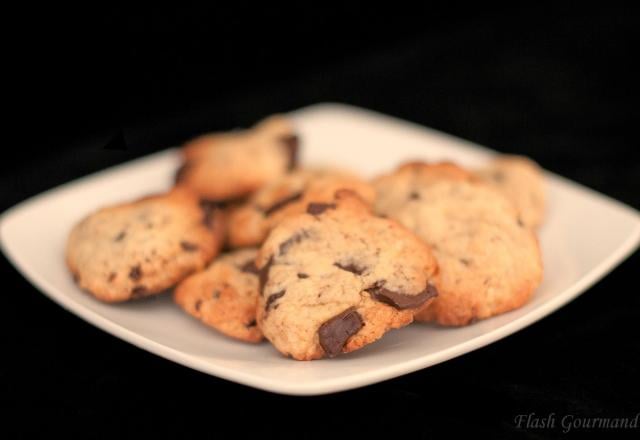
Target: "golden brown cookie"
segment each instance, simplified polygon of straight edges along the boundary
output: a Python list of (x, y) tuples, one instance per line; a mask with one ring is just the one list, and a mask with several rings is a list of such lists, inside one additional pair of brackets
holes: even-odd
[(486, 167), (478, 171), (477, 175), (484, 181), (499, 191), (515, 205), (521, 220), (527, 227), (536, 228), (542, 224), (545, 210), (545, 196), (544, 179), (542, 171), (536, 163), (526, 157), (516, 156), (499, 156)]
[(78, 285), (99, 299), (108, 302), (118, 302), (157, 294), (171, 287), (192, 273), (205, 267), (218, 253), (224, 237), (224, 225), (218, 210), (206, 204), (202, 204), (194, 194), (182, 189), (174, 189), (168, 193), (148, 197), (132, 202), (104, 208), (88, 216), (73, 228), (68, 239), (66, 251), (66, 262)]
[(285, 174), (296, 166), (298, 150), (298, 138), (290, 121), (282, 116), (274, 116), (260, 123), (252, 129), (226, 133), (205, 135), (195, 139), (185, 145), (182, 150), (184, 163), (176, 175), (176, 184), (190, 188), (204, 199), (212, 201), (225, 201), (245, 197), (269, 182)]
[(175, 289), (174, 300), (181, 308), (207, 325), (228, 336), (247, 342), (261, 342), (262, 334), (256, 323), (256, 309), (259, 292), (259, 283), (258, 272), (255, 265), (257, 249), (242, 249), (220, 256), (205, 271), (192, 275), (180, 283)]
[(436, 321), (444, 325), (463, 325), (517, 308), (526, 303), (542, 280), (542, 262), (537, 240), (533, 232), (520, 221), (516, 210), (506, 198), (490, 186), (474, 179), (472, 175), (451, 165), (429, 165), (416, 163), (379, 178), (374, 182), (379, 194), (375, 209), (380, 214), (395, 219), (414, 232), (429, 244), (438, 262), (440, 274), (437, 284), (439, 297), (415, 317), (419, 320)]
[(389, 330), (407, 325), (413, 321), (414, 312), (438, 295), (432, 283), (437, 273), (436, 263), (427, 246), (412, 233), (393, 221), (373, 216), (366, 204), (351, 192), (341, 190), (331, 203), (309, 203), (305, 213), (286, 218), (272, 230), (260, 251), (256, 262), (261, 274), (262, 290), (257, 311), (258, 323), (265, 336), (280, 352), (297, 360), (312, 360), (354, 351), (381, 338)]
[(343, 189), (351, 190), (357, 193), (367, 203), (372, 204), (375, 199), (375, 191), (370, 184), (355, 176), (343, 172), (328, 170), (298, 170), (284, 176), (255, 193), (245, 204), (232, 211), (230, 215), (228, 238), (231, 247), (258, 246), (263, 242), (270, 230), (286, 217), (304, 212), (309, 202), (331, 202), (336, 191)]

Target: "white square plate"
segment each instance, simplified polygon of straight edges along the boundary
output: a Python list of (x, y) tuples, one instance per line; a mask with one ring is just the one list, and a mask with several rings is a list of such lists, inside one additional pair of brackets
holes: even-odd
[[(352, 354), (331, 360), (296, 362), (282, 357), (267, 343), (257, 346), (232, 341), (203, 326), (173, 305), (169, 295), (139, 303), (109, 305), (98, 302), (75, 286), (64, 265), (63, 250), (68, 231), (79, 219), (100, 206), (164, 190), (169, 187), (179, 160), (176, 150), (167, 150), (75, 181), (37, 196), (9, 210), (1, 218), (0, 235), (4, 252), (24, 276), (54, 301), (94, 325), (141, 348), (186, 366), (226, 379), (273, 392), (298, 395), (317, 395), (360, 387), (428, 367), (484, 346), (513, 333), (551, 313), (583, 292), (633, 252), (640, 240), (640, 217), (636, 211), (604, 196), (548, 172), (548, 216), (540, 234), (546, 272), (544, 282), (529, 304), (519, 310), (463, 328), (453, 329), (417, 324), (388, 334), (380, 341)], [(308, 164), (338, 164), (370, 176), (390, 169), (403, 161), (419, 158), (433, 161), (447, 159), (469, 166), (477, 166), (492, 156), (492, 151), (441, 133), (375, 113), (342, 105), (325, 104), (309, 107), (293, 113), (304, 143), (302, 162)]]

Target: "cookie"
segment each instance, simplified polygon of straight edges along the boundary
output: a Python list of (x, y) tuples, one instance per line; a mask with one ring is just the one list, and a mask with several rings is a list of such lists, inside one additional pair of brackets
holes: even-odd
[(439, 297), (415, 316), (417, 320), (437, 322), (444, 325), (464, 325), (517, 308), (526, 303), (541, 281), (543, 272), (539, 247), (534, 233), (521, 222), (514, 206), (495, 189), (473, 178), (472, 174), (453, 165), (432, 165), (413, 163), (375, 181), (378, 194), (376, 210), (379, 214), (393, 218), (414, 232), (429, 244), (437, 260), (440, 271), (437, 286)]
[(224, 225), (218, 210), (207, 204), (201, 204), (198, 198), (190, 192), (182, 189), (175, 189), (165, 194), (148, 197), (132, 202), (104, 208), (88, 216), (73, 228), (68, 239), (66, 251), (66, 262), (78, 285), (102, 301), (111, 302), (120, 302), (157, 294), (171, 287), (193, 272), (203, 269), (218, 253), (224, 237)]
[(255, 263), (258, 249), (242, 249), (220, 256), (204, 271), (193, 275), (181, 282), (175, 289), (174, 300), (185, 311), (209, 326), (228, 336), (247, 342), (261, 342), (262, 334), (256, 323), (256, 309), (259, 292), (259, 278)]
[(381, 338), (389, 330), (405, 326), (413, 321), (414, 312), (438, 295), (432, 281), (437, 276), (437, 265), (428, 247), (414, 235), (396, 222), (374, 216), (366, 205), (353, 192), (339, 191), (332, 203), (308, 203), (305, 213), (286, 218), (272, 230), (259, 252), (256, 262), (260, 273), (262, 289), (258, 304), (257, 318), (264, 335), (280, 352), (297, 360), (312, 360), (354, 351)]
[(233, 247), (258, 246), (263, 242), (270, 230), (286, 217), (304, 212), (309, 202), (331, 202), (336, 191), (340, 189), (347, 189), (355, 192), (368, 203), (372, 204), (375, 198), (375, 191), (371, 185), (355, 176), (343, 172), (327, 170), (298, 170), (282, 177), (257, 192), (242, 206), (230, 213), (228, 236), (229, 245)]
[(263, 121), (252, 129), (227, 133), (206, 135), (195, 139), (185, 145), (182, 150), (184, 163), (176, 175), (176, 184), (190, 188), (204, 199), (212, 201), (225, 201), (245, 197), (269, 182), (285, 174), (296, 166), (298, 150), (298, 139), (291, 122), (283, 117), (277, 116)]
[(542, 224), (545, 211), (545, 196), (544, 179), (541, 168), (530, 159), (518, 156), (502, 156), (495, 159), (486, 167), (477, 172), (478, 177), (499, 191), (515, 205), (521, 220), (527, 227), (536, 228)]

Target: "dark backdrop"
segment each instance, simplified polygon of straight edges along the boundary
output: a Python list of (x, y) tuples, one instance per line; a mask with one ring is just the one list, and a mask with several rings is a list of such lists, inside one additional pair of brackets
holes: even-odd
[[(527, 154), (551, 170), (639, 208), (640, 166), (637, 136), (637, 71), (631, 67), (638, 54), (637, 14), (630, 10), (602, 9), (559, 16), (545, 11), (512, 11), (511, 16), (488, 11), (380, 10), (339, 7), (331, 10), (309, 5), (256, 7), (248, 3), (236, 9), (182, 10), (29, 10), (7, 18), (16, 29), (10, 36), (5, 54), (6, 134), (0, 170), (0, 210), (67, 180), (176, 144), (198, 133), (247, 125), (266, 115), (324, 101), (345, 102), (373, 109), (439, 129), (505, 152)], [(135, 348), (88, 325), (40, 295), (3, 259), (0, 265), (5, 302), (0, 322), (3, 360), (0, 364), (0, 401), (11, 408), (2, 424), (18, 434), (72, 432), (89, 437), (159, 432), (181, 435), (200, 428), (213, 437), (227, 430), (242, 438), (253, 429), (266, 436), (338, 435), (354, 429), (359, 437), (382, 432), (430, 437), (466, 433), (526, 438), (563, 437), (561, 429), (517, 429), (514, 420), (518, 414), (572, 414), (578, 417), (629, 416), (640, 412), (638, 381), (640, 350), (637, 325), (640, 315), (637, 277), (639, 258), (636, 254), (577, 300), (537, 324), (491, 346), (421, 372), (351, 392), (317, 398), (289, 398), (253, 390), (186, 369)], [(235, 413), (244, 423), (229, 419)]]

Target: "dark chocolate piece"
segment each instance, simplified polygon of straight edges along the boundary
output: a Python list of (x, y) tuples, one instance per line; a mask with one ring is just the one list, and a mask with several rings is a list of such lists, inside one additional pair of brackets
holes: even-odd
[(321, 345), (328, 357), (334, 357), (340, 354), (348, 339), (359, 331), (364, 325), (363, 319), (354, 308), (350, 308), (327, 321), (321, 325), (318, 331), (320, 345)]
[(273, 306), (275, 301), (284, 296), (286, 292), (287, 291), (283, 290), (281, 291), (273, 294), (269, 296), (266, 302), (265, 308), (265, 312), (268, 312)]
[(257, 321), (254, 319), (249, 322), (250, 323), (245, 324), (245, 327), (248, 329), (256, 326), (257, 325)]
[(310, 203), (307, 208), (307, 213), (313, 215), (319, 215), (323, 213), (327, 210), (330, 209), (334, 209), (336, 208), (336, 204), (321, 203)]
[(301, 242), (309, 236), (306, 231), (302, 231), (299, 233), (295, 234), (291, 237), (280, 244), (279, 249), (279, 254), (284, 255), (288, 251), (290, 247)]
[(189, 252), (193, 252), (197, 250), (198, 250), (198, 245), (195, 244), (187, 241), (181, 241), (180, 244), (181, 247), (184, 251)]
[(129, 278), (134, 281), (138, 280), (142, 277), (142, 273), (141, 269), (139, 265), (132, 267), (129, 273)]
[(309, 278), (309, 275), (305, 273), (298, 273), (297, 275), (299, 279), (304, 279)]
[(203, 219), (202, 221), (204, 225), (210, 229), (212, 228), (215, 218), (215, 217), (220, 205), (215, 202), (206, 200), (202, 199), (204, 200), (200, 200), (200, 207), (203, 212)]
[(333, 265), (345, 271), (347, 271), (357, 275), (362, 275), (366, 270), (366, 268), (364, 267), (359, 266), (353, 263), (343, 264), (337, 262)]
[(427, 284), (427, 287), (421, 292), (415, 295), (409, 295), (402, 293), (389, 290), (384, 287), (385, 281), (379, 281), (369, 288), (365, 289), (372, 297), (374, 299), (392, 306), (400, 310), (412, 308), (416, 308), (424, 304), (428, 300), (437, 296), (438, 293), (435, 287), (431, 284)]
[(114, 239), (114, 242), (118, 242), (124, 239), (126, 235), (126, 233), (123, 229)]
[(269, 207), (264, 210), (264, 214), (267, 216), (272, 214), (277, 211), (289, 204), (299, 200), (302, 198), (302, 192), (298, 192), (282, 199), (278, 201)]
[(243, 264), (240, 268), (240, 271), (244, 273), (249, 273), (257, 275), (260, 275), (260, 272), (256, 265), (254, 260), (252, 259)]

